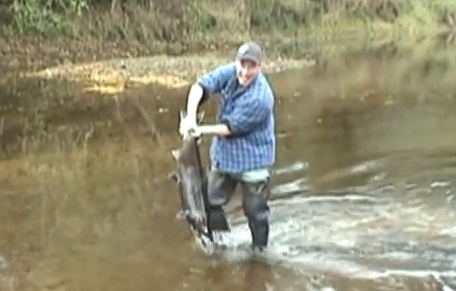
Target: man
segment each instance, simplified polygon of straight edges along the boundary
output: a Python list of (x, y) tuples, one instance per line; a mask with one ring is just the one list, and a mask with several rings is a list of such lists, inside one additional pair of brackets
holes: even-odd
[[(274, 105), (274, 96), (271, 88), (265, 76), (261, 73), (262, 51), (259, 45), (253, 42), (246, 42), (238, 50), (234, 62), (219, 67), (204, 75), (191, 87), (187, 101), (187, 118), (180, 123), (180, 134), (187, 134), (191, 131), (198, 135), (203, 134), (214, 135), (210, 151), (212, 167), (208, 179), (208, 192), (211, 217), (209, 224), (213, 231), (228, 231), (229, 227), (222, 207), (228, 203), (238, 183), (242, 188), (242, 201), (244, 213), (247, 218), (252, 237), (252, 246), (256, 249), (262, 249), (267, 246), (269, 233), (269, 207), (267, 201), (269, 194), (269, 169), (275, 162), (276, 141), (274, 131), (275, 121), (273, 113)], [(221, 103), (217, 116), (218, 124), (212, 125), (196, 125), (197, 109), (209, 96), (218, 92), (221, 96)]]

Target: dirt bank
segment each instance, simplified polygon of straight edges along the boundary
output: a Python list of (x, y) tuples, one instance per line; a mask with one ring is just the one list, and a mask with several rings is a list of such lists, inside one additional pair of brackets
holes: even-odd
[[(190, 55), (175, 57), (163, 55), (156, 56), (125, 59), (116, 59), (89, 63), (77, 64), (65, 64), (52, 67), (37, 71), (24, 73), (23, 76), (30, 78), (41, 78), (50, 79), (55, 78), (78, 82), (84, 84), (84, 90), (99, 92), (105, 94), (114, 94), (119, 93), (128, 88), (151, 83), (156, 83), (164, 86), (173, 88), (186, 86), (201, 74), (207, 72), (219, 65), (223, 64), (232, 60), (232, 58), (219, 56), (212, 54), (207, 54), (203, 56)], [(312, 60), (302, 59), (296, 59), (278, 58), (266, 60), (264, 64), (264, 72), (269, 73), (278, 72), (283, 70), (307, 66), (312, 64)]]

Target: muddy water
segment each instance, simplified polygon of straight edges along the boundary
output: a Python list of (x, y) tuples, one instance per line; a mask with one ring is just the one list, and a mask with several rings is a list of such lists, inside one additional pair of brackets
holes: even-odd
[[(229, 246), (228, 250), (210, 253), (197, 244), (182, 221), (177, 220), (178, 199), (175, 185), (165, 178), (174, 165), (169, 150), (178, 144), (175, 119), (185, 92), (168, 92), (149, 88), (146, 93), (162, 97), (152, 105), (144, 105), (153, 115), (162, 143), (161, 149), (148, 135), (142, 120), (129, 102), (97, 101), (98, 110), (76, 112), (78, 107), (60, 114), (48, 109), (40, 111), (33, 100), (22, 104), (23, 110), (4, 109), (2, 137), (3, 160), (0, 164), (1, 194), (0, 213), (0, 282), (2, 290), (325, 290), (451, 290), (456, 283), (455, 209), (456, 179), (456, 104), (456, 87), (448, 83), (451, 68), (434, 74), (423, 74), (419, 68), (434, 64), (428, 59), (441, 52), (424, 55), (410, 66), (410, 52), (358, 51), (345, 58), (332, 58), (315, 67), (270, 76), (277, 94), (278, 161), (274, 177), (274, 196), (271, 202), (271, 246), (264, 256), (253, 260), (246, 247), (250, 238), (246, 223), (234, 201), (230, 216), (234, 231), (223, 238)], [(45, 98), (52, 89), (22, 88), (13, 89), (19, 104), (27, 94)], [(27, 133), (35, 137), (27, 139), (24, 132), (15, 132), (29, 116), (41, 115), (44, 124), (37, 127), (29, 126)], [(434, 88), (446, 88), (444, 94)], [(408, 78), (401, 79), (401, 69)], [(32, 130), (46, 132), (40, 135)]]

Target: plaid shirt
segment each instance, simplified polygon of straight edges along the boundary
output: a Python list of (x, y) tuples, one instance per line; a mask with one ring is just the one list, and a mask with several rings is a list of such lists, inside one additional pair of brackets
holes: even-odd
[(237, 174), (253, 170), (268, 168), (275, 163), (276, 142), (274, 130), (274, 117), (273, 113), (274, 97), (272, 90), (265, 76), (261, 73), (246, 87), (240, 86), (237, 79), (235, 62), (219, 67), (201, 77), (197, 82), (210, 94), (220, 93), (221, 101), (217, 117), (219, 123), (227, 124), (233, 134), (229, 136), (214, 136), (211, 147), (210, 153), (212, 166), (216, 169), (230, 173)]

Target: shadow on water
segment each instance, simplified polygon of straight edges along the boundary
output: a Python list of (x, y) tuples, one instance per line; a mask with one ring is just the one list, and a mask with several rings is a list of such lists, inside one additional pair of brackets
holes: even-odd
[[(179, 203), (175, 185), (165, 178), (174, 165), (170, 151), (178, 142), (176, 130), (178, 112), (184, 103), (186, 88), (176, 91), (152, 86), (131, 92), (117, 98), (92, 95), (75, 96), (75, 85), (37, 81), (33, 84), (18, 80), (3, 83), (0, 99), (2, 115), (0, 132), (2, 156), (0, 167), (1, 194), (0, 215), (0, 286), (2, 290), (336, 290), (453, 290), (456, 276), (455, 226), (456, 162), (456, 88), (452, 83), (456, 69), (450, 45), (423, 44), (400, 48), (393, 43), (381, 48), (374, 48), (324, 60), (314, 67), (269, 76), (277, 94), (278, 161), (274, 177), (274, 198), (271, 202), (271, 247), (262, 259), (253, 261), (245, 247), (249, 242), (249, 231), (235, 199), (229, 209), (234, 231), (224, 237), (230, 249), (209, 257), (199, 248), (183, 223), (175, 218)], [(212, 101), (207, 112), (213, 117), (215, 105)]]

